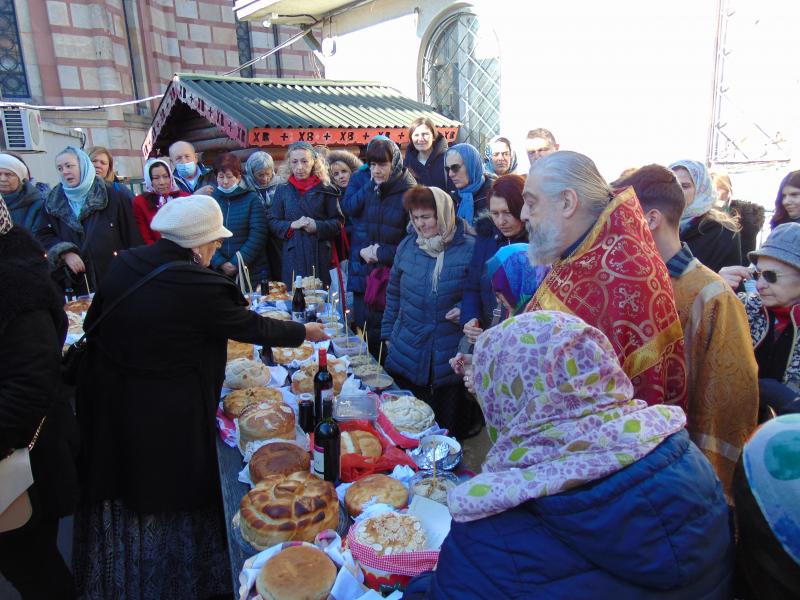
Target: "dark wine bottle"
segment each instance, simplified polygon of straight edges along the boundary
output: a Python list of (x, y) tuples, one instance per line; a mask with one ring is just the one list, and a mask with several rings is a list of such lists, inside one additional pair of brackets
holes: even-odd
[(333, 417), (333, 398), (332, 393), (323, 400), (322, 418), (316, 426), (314, 431), (313, 460), (313, 472), (317, 476), (336, 485), (340, 476), (340, 430)]
[(327, 368), (327, 350), (322, 347), (319, 351), (318, 363), (320, 367), (314, 378), (314, 382), (315, 418), (317, 423), (321, 422), (323, 411), (323, 406), (326, 399), (333, 401), (334, 392), (333, 379)]
[(301, 323), (305, 323), (306, 311), (306, 305), (305, 298), (302, 286), (302, 277), (298, 275), (295, 280), (293, 297), (292, 302), (292, 320)]

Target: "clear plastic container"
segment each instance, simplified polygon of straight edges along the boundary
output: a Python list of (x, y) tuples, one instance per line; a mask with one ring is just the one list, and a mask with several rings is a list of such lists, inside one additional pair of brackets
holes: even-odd
[(378, 408), (378, 396), (373, 393), (367, 393), (363, 394), (342, 394), (336, 397), (334, 403), (334, 419), (338, 421), (349, 421), (359, 419), (366, 419), (372, 421), (377, 420)]
[(349, 335), (331, 339), (337, 356), (357, 354), (366, 352), (366, 344), (357, 336), (353, 335)]
[(442, 504), (447, 505), (447, 492), (451, 489), (455, 488), (460, 482), (459, 478), (455, 475), (446, 471), (438, 471), (435, 478), (432, 470), (421, 470), (410, 479), (409, 484), (410, 500), (415, 495), (420, 495)]

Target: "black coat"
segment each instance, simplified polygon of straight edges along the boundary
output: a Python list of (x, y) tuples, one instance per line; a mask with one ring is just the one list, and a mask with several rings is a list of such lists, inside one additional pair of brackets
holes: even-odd
[(0, 456), (5, 456), (8, 450), (22, 448), (30, 443), (42, 418), (47, 417), (31, 456), (34, 485), (46, 512), (52, 516), (63, 516), (74, 511), (78, 491), (75, 458), (77, 451), (77, 427), (74, 416), (60, 385), (60, 368), (61, 352), (67, 329), (67, 321), (60, 293), (51, 280), (43, 249), (24, 228), (15, 226), (5, 235), (0, 235), (0, 364)]
[(731, 231), (718, 222), (700, 218), (694, 220), (686, 231), (681, 232), (680, 239), (688, 245), (693, 255), (704, 265), (716, 273), (723, 267), (727, 266), (738, 265), (742, 264), (740, 236), (738, 232)]
[(301, 324), (266, 319), (249, 310), (236, 285), (227, 277), (190, 262), (191, 252), (163, 238), (153, 245), (124, 252), (113, 264), (90, 309), (85, 322), (86, 329), (101, 315), (104, 308), (157, 266), (175, 260), (187, 260), (185, 265), (167, 270), (123, 301), (99, 326), (78, 379), (77, 408), (84, 443), (80, 466), (89, 502), (120, 498), (132, 509), (147, 514), (177, 510), (192, 510), (211, 505), (220, 496), (215, 446), (215, 412), (224, 378), (227, 339), (270, 346), (296, 346), (302, 343), (306, 331)]
[(424, 165), (419, 161), (418, 152), (412, 143), (407, 144), (404, 166), (410, 170), (418, 184), (430, 187), (438, 187), (446, 192), (451, 185), (445, 171), (444, 166), (446, 154), (449, 146), (444, 136), (440, 134), (434, 142), (431, 153), (426, 161)]
[(82, 275), (73, 275), (66, 267), (62, 257), (65, 253), (76, 252), (84, 262), (91, 291), (97, 291), (114, 257), (123, 250), (143, 244), (132, 213), (131, 202), (109, 184), (97, 178), (88, 193), (86, 201), (79, 218), (75, 216), (60, 184), (51, 191), (45, 203), (45, 215), (46, 227), (36, 234), (47, 252), (54, 278), (63, 290), (71, 288), (79, 295), (88, 293)]
[(43, 206), (44, 200), (40, 191), (34, 184), (29, 181), (25, 181), (21, 185), (19, 190), (15, 193), (11, 194), (7, 194), (3, 196), (9, 210), (13, 223), (26, 229), (31, 233), (35, 235), (46, 225), (43, 212)]

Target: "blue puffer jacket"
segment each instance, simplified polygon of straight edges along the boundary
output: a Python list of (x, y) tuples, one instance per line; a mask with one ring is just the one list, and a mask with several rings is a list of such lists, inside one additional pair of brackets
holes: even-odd
[(473, 257), (470, 265), (461, 308), (461, 321), (462, 325), (474, 318), (479, 319), (482, 328), (487, 329), (491, 323), (493, 311), (497, 303), (486, 268), (487, 261), (492, 258), (502, 245), (517, 243), (527, 243), (528, 239), (527, 233), (524, 227), (518, 235), (511, 239), (504, 237), (494, 224), (490, 216), (486, 213), (477, 219), (475, 225), (477, 235)]
[(263, 206), (257, 193), (241, 187), (230, 194), (225, 194), (216, 188), (212, 194), (220, 206), (224, 220), (224, 226), (232, 232), (233, 236), (224, 240), (221, 247), (212, 258), (211, 267), (217, 270), (224, 262), (230, 262), (238, 267), (236, 252), (240, 252), (249, 270), (252, 284), (270, 276), (266, 259), (267, 221)]
[(44, 198), (38, 188), (31, 182), (25, 181), (17, 192), (12, 194), (6, 194), (3, 196), (14, 224), (26, 229), (30, 234), (36, 234), (47, 226), (44, 214)]
[(342, 203), (342, 211), (352, 219), (353, 225), (348, 276), (348, 289), (355, 292), (364, 292), (366, 288), (366, 279), (375, 266), (364, 262), (359, 254), (362, 249), (375, 243), (379, 244), (377, 264), (389, 267), (393, 265), (397, 247), (405, 236), (408, 223), (408, 214), (402, 204), (402, 198), (405, 192), (416, 184), (414, 177), (407, 169), (403, 169), (396, 177), (375, 189), (374, 183), (368, 178), (366, 185), (360, 182), (361, 188), (358, 193), (347, 195)]
[(341, 210), (351, 225), (348, 231), (351, 251), (349, 257), (347, 290), (353, 292), (363, 294), (366, 286), (366, 270), (361, 268), (361, 262), (359, 254), (360, 250), (366, 246), (366, 222), (362, 219), (355, 219), (350, 215), (354, 212), (360, 211), (365, 202), (366, 196), (370, 195), (372, 186), (369, 168), (362, 168), (352, 173), (341, 202)]
[(454, 523), (444, 542), (435, 574), (427, 573), (410, 582), (404, 597), (410, 599), (506, 600), (539, 598), (581, 600), (611, 599), (618, 600), (729, 600), (733, 561), (733, 545), (727, 505), (712, 467), (684, 431), (672, 435), (647, 456), (615, 474), (572, 491), (537, 499), (504, 513), (468, 523)]
[(456, 353), (462, 333), (460, 326), (445, 319), (446, 313), (461, 301), (467, 270), (474, 249), (474, 237), (465, 233), (465, 223), (459, 220), (454, 238), (445, 250), (444, 264), (440, 274), (437, 294), (432, 291), (432, 276), (436, 260), (421, 250), (416, 243), (417, 235), (414, 230), (403, 240), (398, 248), (387, 291), (387, 301), (381, 328), (381, 339), (391, 341), (385, 364), (387, 371), (401, 376), (418, 386), (432, 384), (436, 387), (460, 383), (461, 377), (454, 373), (448, 362)]

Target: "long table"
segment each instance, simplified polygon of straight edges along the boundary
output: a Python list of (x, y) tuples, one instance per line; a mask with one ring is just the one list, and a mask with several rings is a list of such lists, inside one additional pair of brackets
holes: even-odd
[(233, 589), (234, 594), (238, 597), (239, 581), (239, 575), (246, 559), (256, 554), (256, 550), (247, 551), (243, 549), (238, 535), (233, 531), (232, 520), (239, 508), (241, 498), (249, 491), (249, 487), (245, 484), (238, 481), (238, 474), (244, 466), (241, 454), (238, 449), (227, 446), (217, 434), (217, 448), (218, 466), (228, 543)]

